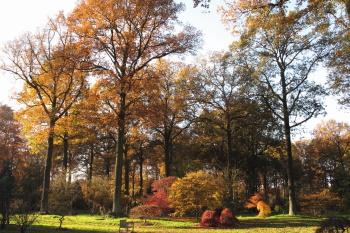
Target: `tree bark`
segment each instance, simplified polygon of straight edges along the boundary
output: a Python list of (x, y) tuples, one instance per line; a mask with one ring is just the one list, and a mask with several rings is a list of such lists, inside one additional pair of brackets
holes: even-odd
[(296, 205), (295, 188), (293, 170), (294, 170), (293, 165), (292, 147), (291, 138), (291, 133), (290, 120), (288, 107), (287, 92), (286, 87), (287, 87), (285, 75), (284, 71), (282, 71), (281, 74), (282, 95), (283, 107), (283, 113), (284, 129), (286, 146), (287, 154), (287, 167), (289, 199), (289, 215), (292, 216), (296, 214)]
[(115, 180), (114, 187), (113, 204), (112, 213), (116, 216), (122, 216), (123, 214), (121, 202), (122, 186), (123, 161), (124, 151), (124, 147), (125, 127), (125, 123), (126, 101), (126, 94), (122, 92), (121, 94), (120, 92), (120, 109), (118, 123), (118, 132), (117, 153), (116, 157), (115, 174)]
[(40, 211), (46, 213), (48, 213), (48, 199), (50, 187), (50, 179), (51, 175), (52, 159), (53, 155), (54, 139), (54, 134), (55, 120), (51, 119), (50, 122), (49, 129), (49, 133), (47, 141), (48, 143), (45, 168), (44, 176), (43, 189), (41, 203), (41, 207)]

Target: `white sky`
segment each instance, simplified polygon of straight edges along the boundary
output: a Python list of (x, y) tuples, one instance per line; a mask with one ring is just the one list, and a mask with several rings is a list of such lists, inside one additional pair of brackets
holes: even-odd
[[(47, 21), (47, 17), (54, 17), (62, 9), (65, 13), (69, 12), (75, 7), (76, 0), (0, 0), (0, 49), (8, 41), (13, 39), (27, 31), (34, 31), (39, 27), (43, 26)], [(204, 33), (204, 39), (205, 43), (201, 52), (204, 53), (209, 50), (215, 51), (220, 50), (226, 50), (233, 40), (233, 36), (226, 30), (220, 20), (220, 15), (216, 13), (216, 4), (222, 5), (224, 0), (214, 0), (211, 2), (210, 13), (202, 13), (203, 9), (199, 8), (193, 8), (192, 0), (182, 0), (186, 5), (186, 10), (181, 16), (182, 22), (187, 22), (199, 29)], [(21, 88), (22, 84), (11, 76), (0, 71), (0, 103), (11, 105), (15, 110), (18, 106), (15, 100), (11, 99), (11, 96), (15, 90)], [(334, 100), (329, 100), (327, 110), (328, 114), (325, 118), (321, 117), (306, 123), (307, 130), (313, 129), (313, 127), (323, 119), (328, 119), (332, 118), (336, 120), (350, 122), (350, 115), (349, 111), (343, 110), (339, 111), (337, 104)], [(317, 75), (325, 76), (326, 74), (321, 72)]]

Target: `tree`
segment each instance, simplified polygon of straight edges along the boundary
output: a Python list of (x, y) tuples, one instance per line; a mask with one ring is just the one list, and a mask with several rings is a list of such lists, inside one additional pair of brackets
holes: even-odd
[(187, 68), (183, 63), (160, 60), (155, 65), (151, 75), (156, 82), (148, 95), (148, 99), (144, 105), (147, 110), (145, 124), (152, 130), (156, 132), (154, 139), (164, 148), (164, 158), (165, 176), (167, 177), (173, 175), (173, 171), (174, 147), (175, 140), (188, 129), (195, 119), (195, 106), (191, 102), (191, 96), (186, 86), (188, 77)]
[(19, 95), (19, 101), (25, 104), (27, 108), (21, 110), (22, 118), (24, 124), (33, 126), (30, 121), (36, 118), (40, 120), (41, 126), (45, 126), (47, 138), (47, 149), (45, 171), (41, 207), (41, 211), (47, 212), (48, 208), (48, 196), (50, 185), (50, 175), (52, 164), (55, 130), (56, 123), (68, 112), (72, 105), (76, 103), (87, 84), (87, 71), (90, 67), (90, 51), (87, 47), (81, 46), (74, 36), (68, 32), (65, 23), (65, 17), (61, 14), (54, 20), (50, 20), (47, 26), (36, 34), (28, 33), (7, 44), (4, 49), (4, 53), (7, 57), (7, 62), (0, 67), (11, 73), (17, 78), (24, 81), (24, 89)]
[(330, 120), (327, 122), (323, 122), (316, 127), (314, 131), (314, 136), (313, 143), (315, 146), (315, 151), (320, 159), (318, 161), (323, 162), (322, 167), (327, 175), (328, 181), (330, 183), (332, 191), (342, 197), (344, 206), (349, 207), (350, 205), (349, 186), (350, 182), (349, 175), (350, 162), (349, 158), (350, 148), (350, 125), (342, 122), (337, 122), (334, 120)]
[(21, 170), (25, 162), (26, 157), (28, 154), (28, 149), (26, 146), (26, 140), (19, 134), (22, 128), (18, 121), (14, 118), (14, 112), (10, 106), (0, 104), (0, 161), (0, 166), (3, 166), (6, 161), (10, 162), (10, 166), (14, 169), (14, 175), (16, 176), (15, 172)]
[(320, 25), (318, 32), (328, 34), (328, 30), (332, 30), (332, 42), (334, 46), (325, 66), (329, 67), (328, 78), (328, 82), (332, 91), (339, 96), (339, 103), (348, 106), (349, 104), (349, 97), (348, 90), (349, 84), (348, 80), (349, 72), (349, 60), (348, 56), (349, 50), (349, 40), (350, 4), (350, 0), (339, 0), (337, 1), (323, 0), (314, 1), (304, 0), (293, 1), (289, 0), (271, 0), (261, 1), (255, 0), (249, 1), (240, 0), (236, 1), (231, 1), (227, 3), (227, 8), (221, 7), (220, 9), (226, 24), (235, 25), (234, 30), (236, 32), (244, 31), (247, 26), (251, 30), (259, 27), (260, 23), (266, 20), (279, 8), (290, 9), (297, 12), (300, 17), (306, 17), (314, 25)]
[[(227, 179), (227, 203), (230, 203), (231, 208), (234, 202), (233, 187), (232, 183), (234, 182), (233, 171), (243, 167), (242, 138), (238, 135), (243, 135), (245, 130), (250, 126), (255, 127), (260, 127), (259, 118), (270, 119), (266, 115), (262, 115), (266, 112), (253, 94), (254, 83), (252, 70), (233, 55), (236, 52), (228, 53), (215, 52), (209, 55), (208, 58), (198, 61), (197, 72), (195, 72), (189, 82), (191, 91), (193, 97), (200, 107), (200, 113), (198, 119), (206, 125), (207, 130), (214, 135), (209, 139), (215, 144), (220, 144), (218, 155), (215, 159), (216, 165), (221, 171), (225, 171)], [(267, 120), (264, 124), (268, 125)]]
[[(111, 91), (111, 89), (115, 89), (117, 93), (115, 106), (110, 106), (118, 117), (118, 137), (116, 161), (114, 203), (112, 212), (118, 216), (122, 214), (121, 199), (122, 175), (123, 159), (125, 140), (127, 111), (129, 106), (127, 101), (131, 90), (135, 81), (141, 77), (136, 77), (137, 73), (144, 69), (149, 63), (156, 59), (164, 57), (170, 54), (180, 54), (193, 51), (199, 44), (199, 34), (193, 27), (189, 26), (182, 27), (177, 20), (177, 14), (183, 10), (183, 5), (175, 3), (173, 0), (160, 0), (150, 1), (134, 0), (128, 1), (124, 0), (120, 1), (112, 0), (87, 0), (80, 1), (70, 16), (71, 29), (76, 33), (84, 40), (93, 45), (101, 62), (95, 65), (102, 71), (103, 78), (109, 81), (109, 86), (105, 88), (105, 91)], [(184, 31), (178, 31), (179, 28)]]
[[(243, 51), (242, 56), (251, 61), (251, 67), (256, 70), (256, 78), (259, 83), (259, 87), (258, 92), (265, 104), (283, 124), (287, 157), (287, 162), (289, 197), (289, 214), (294, 216), (296, 208), (295, 189), (293, 173), (293, 162), (291, 136), (292, 134), (291, 130), (302, 124), (318, 114), (322, 113), (322, 99), (326, 94), (324, 87), (309, 80), (310, 75), (315, 69), (316, 65), (320, 63), (329, 53), (328, 38), (322, 34), (318, 33), (318, 26), (311, 25), (307, 19), (302, 17), (296, 11), (288, 11), (282, 7), (276, 7), (273, 12), (269, 14), (269, 18), (264, 18), (264, 21), (242, 35), (241, 40), (237, 47)], [(258, 15), (252, 19), (256, 20), (260, 18), (266, 12), (254, 12)]]

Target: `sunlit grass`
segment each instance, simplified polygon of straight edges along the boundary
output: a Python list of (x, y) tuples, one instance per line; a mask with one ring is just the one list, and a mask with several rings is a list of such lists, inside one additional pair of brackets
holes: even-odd
[[(197, 232), (202, 233), (216, 232), (225, 233), (232, 232), (243, 233), (260, 232), (283, 233), (291, 232), (306, 233), (314, 232), (322, 219), (303, 216), (299, 215), (291, 217), (287, 215), (275, 215), (268, 218), (258, 218), (254, 216), (237, 216), (241, 223), (241, 226), (237, 228), (226, 229), (222, 228), (202, 228), (198, 226), (199, 220), (190, 218), (186, 219), (172, 218), (166, 218), (154, 220), (147, 220), (146, 223), (142, 220), (127, 220), (135, 222), (135, 232), (151, 233), (155, 232), (174, 233), (186, 232), (193, 233)], [(67, 233), (101, 233), (118, 232), (120, 219), (110, 218), (103, 218), (97, 215), (80, 214), (75, 216), (67, 216), (64, 221), (61, 230)], [(32, 227), (32, 232), (55, 233), (59, 232), (58, 228), (59, 224), (59, 220), (57, 216), (51, 215), (42, 215)], [(1, 233), (13, 233), (19, 231), (14, 231), (14, 227), (12, 225), (11, 230), (3, 231)]]

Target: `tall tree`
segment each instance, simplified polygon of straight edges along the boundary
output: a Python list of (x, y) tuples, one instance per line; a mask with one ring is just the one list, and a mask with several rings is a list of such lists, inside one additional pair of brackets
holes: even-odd
[(146, 109), (148, 109), (148, 113), (146, 117), (146, 125), (156, 132), (154, 140), (156, 140), (160, 143), (164, 150), (164, 158), (165, 176), (168, 177), (174, 175), (172, 170), (174, 153), (174, 142), (191, 124), (195, 118), (195, 110), (194, 106), (190, 101), (190, 94), (186, 87), (186, 80), (188, 77), (186, 74), (186, 66), (182, 63), (161, 60), (153, 67), (152, 76), (156, 79), (156, 84), (149, 95), (149, 99), (145, 104)]
[(121, 197), (123, 156), (124, 150), (126, 127), (126, 119), (128, 108), (127, 100), (130, 92), (136, 79), (135, 75), (143, 69), (153, 60), (172, 54), (180, 54), (193, 51), (199, 44), (199, 34), (192, 26), (183, 26), (177, 21), (177, 14), (183, 10), (183, 5), (175, 3), (173, 0), (157, 0), (153, 1), (133, 0), (81, 0), (70, 16), (71, 28), (73, 31), (93, 45), (101, 62), (97, 65), (103, 72), (103, 77), (111, 83), (109, 87), (117, 90), (117, 95), (118, 103), (113, 110), (118, 115), (118, 136), (113, 204), (112, 212), (118, 216), (122, 214)]
[[(268, 107), (283, 124), (288, 165), (289, 207), (289, 214), (294, 215), (296, 210), (295, 187), (293, 173), (293, 162), (291, 137), (292, 133), (292, 129), (302, 124), (323, 111), (322, 99), (326, 93), (324, 89), (319, 85), (309, 80), (312, 73), (316, 67), (329, 53), (329, 48), (327, 45), (327, 36), (318, 32), (318, 25), (314, 26), (306, 18), (301, 16), (298, 12), (292, 11), (287, 12), (288, 9), (281, 7), (275, 7), (273, 12), (269, 14), (269, 18), (264, 18), (263, 22), (248, 29), (241, 37), (240, 46), (246, 59), (252, 61), (252, 67), (257, 70), (256, 77), (260, 84), (259, 94)], [(261, 12), (255, 12), (256, 18), (252, 16), (252, 20), (261, 19), (261, 14), (265, 14), (265, 9)]]
[(67, 31), (65, 17), (61, 14), (55, 19), (50, 20), (47, 26), (35, 34), (28, 33), (8, 43), (4, 48), (4, 52), (7, 57), (6, 63), (1, 66), (2, 69), (11, 73), (17, 78), (24, 81), (24, 89), (19, 95), (19, 100), (25, 104), (26, 108), (21, 110), (26, 117), (21, 119), (27, 120), (26, 124), (30, 124), (30, 119), (34, 119), (38, 117), (44, 121), (40, 122), (47, 127), (47, 149), (45, 170), (41, 206), (41, 212), (48, 212), (48, 197), (50, 185), (50, 175), (52, 164), (55, 130), (56, 122), (66, 114), (73, 104), (77, 101), (87, 84), (87, 71), (90, 66), (90, 50), (86, 47), (80, 46), (75, 37)]
[[(235, 150), (235, 137), (239, 132), (249, 125), (254, 123), (249, 115), (254, 114), (260, 114), (259, 104), (254, 99), (253, 95), (251, 95), (253, 79), (251, 77), (253, 73), (246, 67), (243, 68), (244, 64), (239, 64), (238, 59), (236, 60), (229, 54), (217, 52), (211, 54), (208, 59), (204, 59), (198, 62), (198, 73), (191, 78), (190, 87), (193, 95), (200, 107), (201, 111), (199, 120), (211, 126), (217, 133), (215, 140), (222, 139), (221, 146), (222, 152), (216, 160), (218, 165), (225, 173), (228, 183), (234, 182), (233, 175), (233, 171), (242, 166), (238, 154), (238, 150)], [(234, 201), (233, 186), (228, 187), (228, 202), (231, 206)]]

